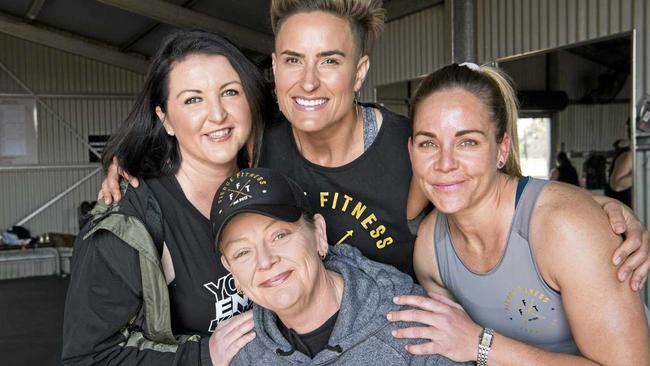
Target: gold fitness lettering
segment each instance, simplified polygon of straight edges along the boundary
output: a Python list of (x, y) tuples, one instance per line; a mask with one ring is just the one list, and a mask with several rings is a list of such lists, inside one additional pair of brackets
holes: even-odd
[[(382, 249), (390, 245), (394, 242), (393, 236), (385, 235), (387, 232), (387, 227), (379, 222), (375, 214), (371, 212), (366, 213), (367, 206), (363, 202), (354, 200), (354, 198), (346, 194), (339, 194), (337, 191), (330, 195), (330, 192), (320, 192), (320, 208), (329, 208), (333, 210), (339, 210), (344, 213), (348, 213), (353, 217), (360, 222), (360, 224), (366, 231), (371, 238), (376, 239), (376, 248)], [(353, 230), (347, 230), (345, 236), (336, 244), (340, 244), (345, 239), (353, 235)]]

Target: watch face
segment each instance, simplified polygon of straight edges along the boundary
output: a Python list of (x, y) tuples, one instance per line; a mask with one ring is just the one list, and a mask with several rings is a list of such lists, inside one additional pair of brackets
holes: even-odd
[(487, 347), (491, 346), (493, 335), (489, 333), (485, 332), (483, 332), (481, 340), (481, 345), (487, 346)]

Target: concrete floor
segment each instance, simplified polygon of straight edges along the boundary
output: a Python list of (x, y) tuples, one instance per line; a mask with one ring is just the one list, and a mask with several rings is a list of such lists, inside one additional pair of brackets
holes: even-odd
[(69, 279), (57, 276), (51, 277), (35, 277), (0, 281), (0, 364), (9, 366), (38, 365), (60, 365), (62, 337), (63, 311)]

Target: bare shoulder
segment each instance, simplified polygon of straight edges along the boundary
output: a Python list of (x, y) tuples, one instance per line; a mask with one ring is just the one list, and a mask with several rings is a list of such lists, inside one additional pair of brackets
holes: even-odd
[(605, 213), (599, 205), (583, 190), (563, 183), (553, 182), (544, 187), (535, 208), (531, 223), (531, 241), (536, 260), (544, 277), (552, 284), (558, 285), (560, 271), (565, 273), (565, 269), (582, 263), (597, 267), (608, 265), (610, 255), (619, 243), (621, 239), (612, 232)]
[[(549, 234), (553, 235), (555, 233), (563, 235), (567, 234), (571, 234), (571, 230), (578, 228), (581, 231), (590, 229), (584, 225), (592, 226), (601, 223), (608, 223), (607, 218), (603, 209), (598, 204), (588, 193), (577, 187), (567, 184), (559, 182), (551, 182), (544, 187), (537, 202), (533, 216), (532, 228), (535, 229), (538, 225), (554, 228)], [(605, 227), (609, 232), (609, 225)]]
[(649, 338), (647, 323), (640, 297), (627, 286), (616, 279), (616, 267), (611, 264), (610, 256), (621, 239), (611, 231), (609, 223), (604, 211), (585, 191), (564, 184), (554, 182), (545, 186), (537, 203), (532, 217), (530, 239), (536, 261), (541, 274), (549, 285), (561, 293), (562, 302), (574, 337), (581, 353), (586, 357), (601, 364), (647, 364), (650, 357), (648, 346)]

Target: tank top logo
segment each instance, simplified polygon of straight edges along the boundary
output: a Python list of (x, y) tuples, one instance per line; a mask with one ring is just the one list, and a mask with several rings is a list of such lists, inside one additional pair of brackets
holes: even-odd
[(335, 212), (349, 215), (359, 222), (364, 231), (357, 231), (353, 228), (348, 228), (339, 238), (331, 238), (338, 245), (347, 242), (356, 235), (368, 234), (375, 241), (376, 248), (381, 250), (393, 243), (394, 239), (389, 235), (387, 227), (381, 223), (375, 214), (371, 211), (367, 210), (367, 206), (362, 202), (355, 199), (347, 194), (341, 194), (337, 192), (320, 191), (319, 196), (319, 204), (321, 208), (328, 208)]
[(237, 293), (232, 275), (230, 273), (218, 279), (217, 282), (210, 282), (202, 285), (215, 296), (215, 318), (212, 320), (209, 328), (209, 332), (213, 332), (216, 328), (219, 322), (230, 318), (238, 314), (246, 311), (252, 308), (252, 303), (246, 295), (241, 295)]
[(550, 298), (542, 292), (531, 288), (523, 287), (517, 287), (509, 292), (504, 302), (504, 308), (507, 318), (511, 321), (519, 323), (520, 329), (524, 332), (531, 334), (544, 334), (558, 324), (558, 310)]

